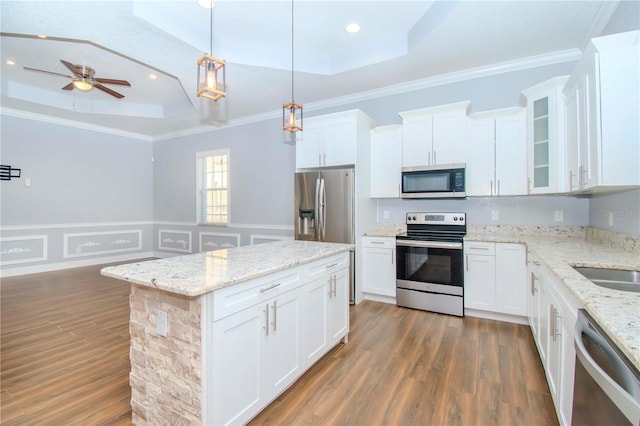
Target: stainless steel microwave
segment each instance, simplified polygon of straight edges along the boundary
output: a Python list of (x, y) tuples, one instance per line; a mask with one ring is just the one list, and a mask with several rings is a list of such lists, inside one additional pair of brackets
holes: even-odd
[(403, 198), (462, 198), (466, 197), (465, 188), (465, 163), (450, 164), (419, 167), (403, 167), (401, 173), (401, 192)]

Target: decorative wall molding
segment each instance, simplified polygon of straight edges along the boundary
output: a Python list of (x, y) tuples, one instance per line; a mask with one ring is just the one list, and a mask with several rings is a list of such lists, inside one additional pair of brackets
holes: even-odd
[(250, 243), (251, 245), (264, 243), (275, 241), (286, 240), (290, 240), (294, 238), (287, 236), (264, 235), (255, 234), (251, 234), (250, 237)]
[(239, 247), (240, 245), (240, 234), (232, 233), (201, 232), (199, 232), (199, 251), (201, 252), (215, 250), (224, 248)]
[(0, 238), (0, 266), (10, 265), (37, 262), (48, 260), (48, 235), (32, 235), (30, 236), (21, 236)]
[(135, 222), (107, 222), (85, 223), (72, 223), (52, 224), (30, 225), (18, 225), (2, 226), (1, 230), (6, 231), (40, 230), (47, 229), (65, 229), (89, 227), (95, 228), (110, 227), (119, 226), (117, 227), (130, 226), (134, 226), (153, 225), (154, 221), (139, 221)]
[(188, 253), (192, 253), (192, 235), (191, 231), (174, 230), (166, 229), (160, 229), (158, 235), (158, 249), (172, 251)]
[(142, 250), (142, 230), (127, 230), (98, 232), (76, 233), (65, 233), (63, 236), (63, 258), (70, 258), (101, 255), (113, 253), (118, 253)]

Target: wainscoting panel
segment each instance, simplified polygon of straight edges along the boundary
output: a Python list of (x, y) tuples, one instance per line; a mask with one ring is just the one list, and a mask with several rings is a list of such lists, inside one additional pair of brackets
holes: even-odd
[(77, 233), (69, 234), (65, 233), (63, 238), (63, 254), (64, 258), (71, 258), (128, 252), (133, 251), (137, 251), (142, 249), (142, 229), (130, 230), (97, 232)]
[(187, 253), (192, 253), (192, 233), (189, 231), (163, 229), (159, 229), (159, 242), (158, 246), (159, 250), (163, 250)]
[(251, 243), (250, 244), (252, 245), (265, 243), (282, 240), (289, 240), (293, 238), (289, 236), (264, 235), (252, 234), (250, 236)]
[(1, 266), (43, 261), (49, 260), (47, 252), (48, 246), (48, 235), (33, 235), (31, 236), (24, 236), (0, 238), (0, 262)]
[(240, 234), (234, 233), (199, 232), (199, 251), (201, 252), (221, 249), (223, 248), (240, 247)]

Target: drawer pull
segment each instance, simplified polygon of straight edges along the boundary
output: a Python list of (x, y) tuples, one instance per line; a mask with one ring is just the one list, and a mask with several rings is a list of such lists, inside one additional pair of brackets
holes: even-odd
[(371, 241), (372, 244), (384, 244), (384, 242), (382, 241)]
[(328, 265), (327, 264), (326, 269), (329, 269), (334, 267), (338, 265), (338, 263), (334, 263), (330, 265)]
[(266, 288), (262, 288), (260, 289), (260, 293), (263, 293), (277, 287), (281, 285), (281, 283), (276, 283)]
[(472, 250), (484, 250), (488, 251), (490, 249), (487, 247), (482, 247), (474, 246), (470, 246), (469, 249)]

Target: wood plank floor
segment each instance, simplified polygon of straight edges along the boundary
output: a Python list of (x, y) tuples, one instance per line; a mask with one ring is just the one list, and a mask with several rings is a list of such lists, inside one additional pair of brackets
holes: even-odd
[[(380, 425), (534, 425), (557, 424), (551, 398), (529, 329), (524, 326), (468, 317), (460, 318), (406, 309), (373, 302), (365, 302), (351, 309), (350, 342), (333, 350), (252, 421), (251, 424)], [(41, 424), (46, 425), (127, 425), (131, 423), (129, 385), (128, 284), (98, 275), (101, 266), (91, 267), (3, 279), (0, 288), (1, 329), (0, 354), (0, 414), (3, 425)]]

